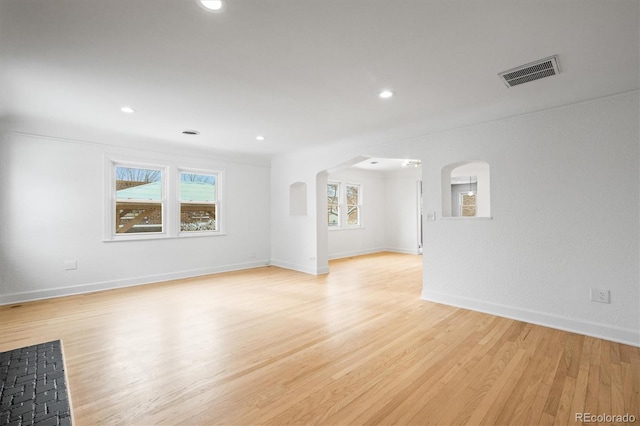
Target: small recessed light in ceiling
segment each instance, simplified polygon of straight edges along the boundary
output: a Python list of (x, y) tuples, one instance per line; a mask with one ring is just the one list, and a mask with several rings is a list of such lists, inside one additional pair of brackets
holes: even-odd
[(209, 11), (218, 12), (220, 12), (224, 8), (224, 4), (223, 0), (199, 0), (200, 5)]
[(421, 165), (421, 161), (419, 160), (405, 160), (402, 165), (405, 167), (410, 167), (408, 166), (417, 167)]
[(371, 161), (370, 164), (375, 165), (379, 163), (378, 161)]
[(391, 98), (394, 94), (392, 91), (388, 90), (384, 90), (379, 93), (379, 97), (385, 99)]
[(265, 139), (266, 138), (262, 135), (258, 135), (257, 137), (256, 135), (256, 139), (259, 141), (264, 141)]
[(135, 111), (132, 107), (126, 106), (125, 106), (121, 108), (121, 111), (125, 113), (130, 114), (134, 113)]
[(181, 132), (183, 133), (181, 134), (190, 135), (198, 135), (200, 132), (196, 130), (185, 130)]

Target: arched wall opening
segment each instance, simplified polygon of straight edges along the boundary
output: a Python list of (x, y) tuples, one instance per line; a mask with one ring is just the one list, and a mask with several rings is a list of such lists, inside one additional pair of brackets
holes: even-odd
[[(421, 161), (416, 159), (378, 158), (361, 156), (318, 173), (316, 177), (317, 185), (317, 226), (318, 258), (319, 264), (324, 264), (324, 259), (328, 260), (386, 251), (419, 255), (422, 251), (422, 203), (421, 190), (422, 172)], [(353, 194), (357, 194), (357, 202), (354, 202)], [(358, 212), (357, 221), (354, 212)]]
[(490, 165), (483, 161), (461, 161), (444, 166), (441, 172), (442, 217), (478, 217), (487, 218), (491, 217)]

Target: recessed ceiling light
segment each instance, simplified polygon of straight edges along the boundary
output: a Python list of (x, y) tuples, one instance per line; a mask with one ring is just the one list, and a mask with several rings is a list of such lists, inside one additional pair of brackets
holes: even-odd
[(256, 135), (256, 139), (259, 141), (264, 141), (265, 139), (266, 138), (262, 135), (258, 135), (257, 137)]
[(379, 97), (385, 99), (391, 98), (394, 94), (392, 91), (388, 90), (384, 90), (379, 93)]
[(370, 164), (374, 165), (380, 163), (377, 161), (371, 161)]
[(183, 133), (181, 134), (190, 135), (198, 135), (200, 132), (196, 130), (185, 130), (181, 132)]
[(121, 111), (125, 113), (130, 114), (134, 113), (135, 111), (132, 107), (126, 106), (125, 106), (121, 108)]
[(421, 161), (419, 160), (405, 160), (402, 165), (405, 167), (410, 167), (408, 166), (417, 167), (421, 165)]
[(216, 12), (220, 12), (223, 8), (224, 4), (223, 0), (199, 0), (199, 3), (205, 8), (210, 11)]

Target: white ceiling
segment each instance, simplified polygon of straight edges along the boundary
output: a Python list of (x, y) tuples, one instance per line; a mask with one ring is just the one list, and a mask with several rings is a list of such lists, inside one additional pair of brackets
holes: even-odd
[(391, 171), (400, 170), (408, 168), (420, 167), (420, 160), (414, 159), (403, 159), (381, 158), (368, 158), (351, 166), (353, 168), (363, 170), (384, 172)]
[[(530, 112), (640, 88), (639, 57), (639, 0), (449, 0), (228, 0), (224, 13), (207, 13), (193, 0), (0, 0), (0, 118), (6, 122), (21, 118), (110, 131), (196, 147), (269, 155), (314, 145), (384, 133), (388, 139), (407, 137)], [(497, 72), (558, 53), (562, 74), (509, 89), (498, 79)], [(395, 92), (393, 99), (381, 100), (376, 94), (385, 87)], [(128, 116), (119, 111), (121, 106), (132, 105), (138, 112)], [(181, 135), (183, 129), (199, 129), (200, 136)], [(261, 142), (254, 139), (259, 133), (267, 137)]]

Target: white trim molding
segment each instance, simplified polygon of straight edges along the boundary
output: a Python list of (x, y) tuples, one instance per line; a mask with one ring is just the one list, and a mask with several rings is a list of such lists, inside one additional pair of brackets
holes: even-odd
[(640, 347), (640, 330), (629, 329), (562, 317), (546, 313), (498, 304), (436, 292), (432, 292), (423, 290), (421, 299), (428, 301), (480, 312), (561, 330), (603, 339), (636, 347)]
[(308, 274), (315, 275), (323, 275), (329, 273), (329, 267), (314, 267), (304, 266), (282, 261), (273, 260), (269, 263), (273, 266), (285, 269), (292, 270)]
[(256, 261), (183, 271), (153, 275), (82, 284), (73, 286), (41, 290), (35, 290), (23, 292), (0, 295), (0, 305), (6, 305), (67, 296), (89, 293), (120, 288), (151, 284), (172, 280), (195, 277), (234, 271), (265, 267), (271, 263), (267, 260)]

